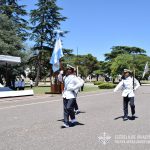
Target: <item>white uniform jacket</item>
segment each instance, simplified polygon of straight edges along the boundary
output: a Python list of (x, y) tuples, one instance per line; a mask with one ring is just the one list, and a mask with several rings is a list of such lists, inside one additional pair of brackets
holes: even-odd
[(73, 75), (69, 75), (66, 77), (64, 77), (64, 90), (62, 94), (63, 98), (69, 99), (74, 98), (76, 98), (77, 94), (77, 93), (80, 88), (84, 83), (83, 79), (82, 81), (80, 80), (79, 79), (77, 76)]
[(122, 91), (122, 96), (125, 97), (128, 95), (128, 97), (134, 97), (135, 96), (134, 92), (140, 85), (137, 79), (134, 78), (134, 91), (133, 88), (133, 78), (129, 76), (130, 77), (125, 78), (127, 79), (122, 79), (119, 84), (115, 87), (114, 92), (119, 91), (117, 90), (122, 89), (123, 93)]

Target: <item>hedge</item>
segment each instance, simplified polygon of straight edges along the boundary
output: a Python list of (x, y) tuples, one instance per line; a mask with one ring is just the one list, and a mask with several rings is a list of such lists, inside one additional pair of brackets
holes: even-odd
[(99, 85), (104, 83), (106, 82), (100, 81), (94, 81), (94, 85)]
[(112, 89), (116, 87), (116, 85), (112, 83), (106, 82), (101, 83), (98, 87), (100, 88), (98, 89)]

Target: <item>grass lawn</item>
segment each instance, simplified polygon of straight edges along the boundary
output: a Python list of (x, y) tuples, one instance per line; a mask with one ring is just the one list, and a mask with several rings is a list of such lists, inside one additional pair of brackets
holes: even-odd
[[(34, 94), (45, 94), (45, 92), (50, 92), (50, 87), (46, 86), (41, 86), (37, 87), (34, 87), (32, 88), (34, 92)], [(27, 90), (32, 89), (29, 87), (24, 88)]]
[(141, 83), (144, 84), (150, 84), (150, 81), (146, 80), (141, 80)]
[(86, 92), (99, 91), (100, 89), (96, 86), (84, 86), (84, 90), (82, 91)]
[[(34, 92), (34, 94), (45, 94), (45, 92), (50, 92), (51, 89), (50, 86), (41, 86), (37, 87), (34, 87), (32, 88)], [(101, 90), (96, 86), (91, 86), (85, 85), (84, 88), (84, 92), (97, 91)], [(30, 87), (27, 87), (25, 88), (26, 90), (31, 89)]]

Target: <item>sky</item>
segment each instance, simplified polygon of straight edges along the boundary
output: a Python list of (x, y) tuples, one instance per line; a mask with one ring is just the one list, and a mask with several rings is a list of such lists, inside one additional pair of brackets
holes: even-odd
[[(70, 32), (62, 39), (63, 43), (63, 48), (72, 49), (74, 50), (74, 54), (77, 54), (77, 50), (79, 55), (89, 54), (89, 53), (96, 57), (100, 61), (105, 59), (104, 54), (111, 52), (111, 48), (114, 46), (133, 46), (137, 47), (142, 48), (147, 52), (146, 54), (150, 56), (150, 8), (149, 10), (150, 4), (150, 0), (57, 0), (57, 5), (64, 9), (60, 13), (64, 16), (68, 18), (65, 22), (61, 23), (61, 29), (69, 31)], [(34, 9), (34, 5), (38, 0), (21, 0), (21, 3), (27, 5), (27, 10)]]

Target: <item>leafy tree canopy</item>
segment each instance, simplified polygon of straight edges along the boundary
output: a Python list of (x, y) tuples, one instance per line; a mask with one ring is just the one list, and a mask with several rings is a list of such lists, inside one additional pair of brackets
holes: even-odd
[(115, 58), (120, 54), (145, 54), (146, 52), (144, 49), (136, 47), (122, 46), (113, 46), (112, 49), (113, 50), (109, 53), (104, 54), (105, 58), (106, 61), (110, 61)]
[(0, 14), (0, 23), (1, 21), (0, 26), (0, 54), (9, 55), (20, 56), (21, 52), (21, 50), (23, 47), (21, 40), (17, 35), (16, 33), (16, 29), (14, 25), (10, 19), (5, 15)]
[(21, 38), (24, 42), (26, 40), (28, 35), (27, 31), (28, 27), (28, 21), (22, 17), (27, 15), (27, 13), (25, 9), (26, 6), (24, 5), (20, 5), (18, 4), (18, 0), (1, 0), (0, 3), (0, 14), (5, 14), (8, 18), (12, 20), (16, 28), (17, 33)]

